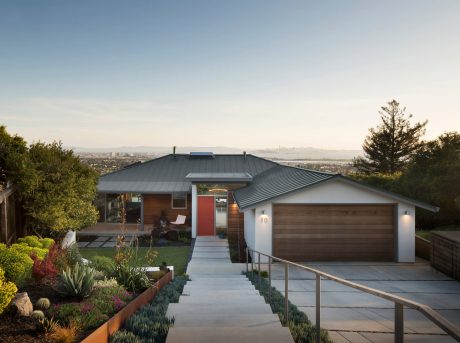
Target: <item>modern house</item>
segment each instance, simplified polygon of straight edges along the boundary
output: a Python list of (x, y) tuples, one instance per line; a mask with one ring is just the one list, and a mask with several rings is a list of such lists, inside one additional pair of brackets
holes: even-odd
[(98, 186), (98, 206), (100, 213), (100, 225), (112, 225), (120, 222), (119, 209), (123, 200), (128, 224), (137, 225), (141, 230), (150, 231), (155, 220), (163, 214), (174, 221), (179, 213), (186, 216), (193, 236), (215, 235), (222, 230), (226, 231), (230, 240), (244, 240), (249, 247), (279, 257), (295, 261), (386, 261), (413, 262), (415, 258), (415, 206), (434, 212), (439, 208), (425, 203), (363, 184), (341, 175), (302, 169), (286, 166), (248, 154), (234, 155), (215, 155), (211, 153), (192, 153), (187, 154), (174, 154), (129, 166), (119, 171), (101, 176)]

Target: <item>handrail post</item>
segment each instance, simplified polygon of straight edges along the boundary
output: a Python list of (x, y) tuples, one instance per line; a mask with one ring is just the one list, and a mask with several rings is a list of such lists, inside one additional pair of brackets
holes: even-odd
[(316, 342), (319, 343), (321, 342), (320, 329), (321, 331), (321, 319), (320, 321), (321, 315), (321, 276), (318, 274), (316, 274)]
[(259, 291), (261, 294), (261, 269), (260, 256), (260, 252), (258, 252), (258, 271), (259, 281), (258, 279), (259, 283)]
[[(251, 256), (251, 270), (252, 278), (254, 278), (254, 265), (253, 256)], [(254, 253), (254, 249), (252, 252)]]
[(271, 277), (272, 279), (271, 270), (271, 257), (268, 257), (269, 261), (268, 260), (269, 266), (268, 264), (269, 274), (269, 285), (268, 294), (269, 304), (271, 304)]
[(403, 343), (404, 341), (404, 307), (402, 304), (395, 302), (395, 315), (394, 322), (395, 336), (395, 340), (394, 338), (395, 343)]
[(288, 325), (289, 316), (288, 307), (289, 302), (288, 297), (288, 285), (289, 271), (289, 267), (287, 263), (285, 263), (285, 315), (286, 325)]
[(248, 247), (245, 248), (246, 256), (246, 273), (248, 273), (248, 259), (249, 251)]

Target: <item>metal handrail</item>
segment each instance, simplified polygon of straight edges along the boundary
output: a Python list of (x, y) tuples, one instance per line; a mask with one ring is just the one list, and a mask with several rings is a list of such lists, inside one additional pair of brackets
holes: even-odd
[[(289, 265), (308, 271), (316, 275), (316, 328), (317, 332), (316, 337), (317, 342), (320, 342), (320, 328), (321, 292), (321, 278), (329, 279), (338, 283), (361, 291), (384, 299), (395, 303), (395, 343), (402, 343), (404, 340), (404, 306), (417, 310), (458, 342), (460, 342), (460, 329), (453, 324), (437, 312), (428, 306), (411, 300), (372, 288), (350, 281), (344, 279), (316, 269), (260, 252), (252, 249), (246, 248), (246, 270), (248, 273), (248, 262), (249, 252), (258, 254), (259, 288), (260, 290), (260, 255), (264, 256), (268, 258), (269, 272), (269, 302), (271, 302), (271, 262), (277, 261), (285, 264), (285, 317), (287, 322), (289, 317), (288, 306), (288, 281)], [(251, 259), (251, 271), (254, 271), (253, 264), (253, 259)]]

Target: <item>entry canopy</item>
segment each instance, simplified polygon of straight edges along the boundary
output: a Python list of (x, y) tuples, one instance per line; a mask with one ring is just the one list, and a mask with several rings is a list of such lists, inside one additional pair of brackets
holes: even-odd
[(190, 173), (186, 175), (185, 179), (192, 182), (248, 182), (252, 181), (253, 177), (248, 173), (242, 172), (237, 173)]

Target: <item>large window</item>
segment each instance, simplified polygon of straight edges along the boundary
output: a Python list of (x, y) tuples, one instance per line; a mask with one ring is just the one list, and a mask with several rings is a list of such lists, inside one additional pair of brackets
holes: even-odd
[(100, 222), (104, 222), (103, 210), (105, 212), (105, 222), (110, 223), (121, 223), (123, 215), (125, 218), (125, 222), (130, 224), (141, 223), (141, 208), (142, 202), (140, 194), (125, 193), (127, 194), (105, 194), (105, 209), (102, 205), (103, 198), (95, 201), (100, 214)]
[(187, 207), (187, 193), (173, 193), (172, 196), (172, 208), (175, 209), (186, 209)]
[(105, 213), (106, 199), (106, 195), (104, 194), (98, 194), (96, 199), (95, 201), (95, 205), (98, 211), (98, 222), (105, 222)]

